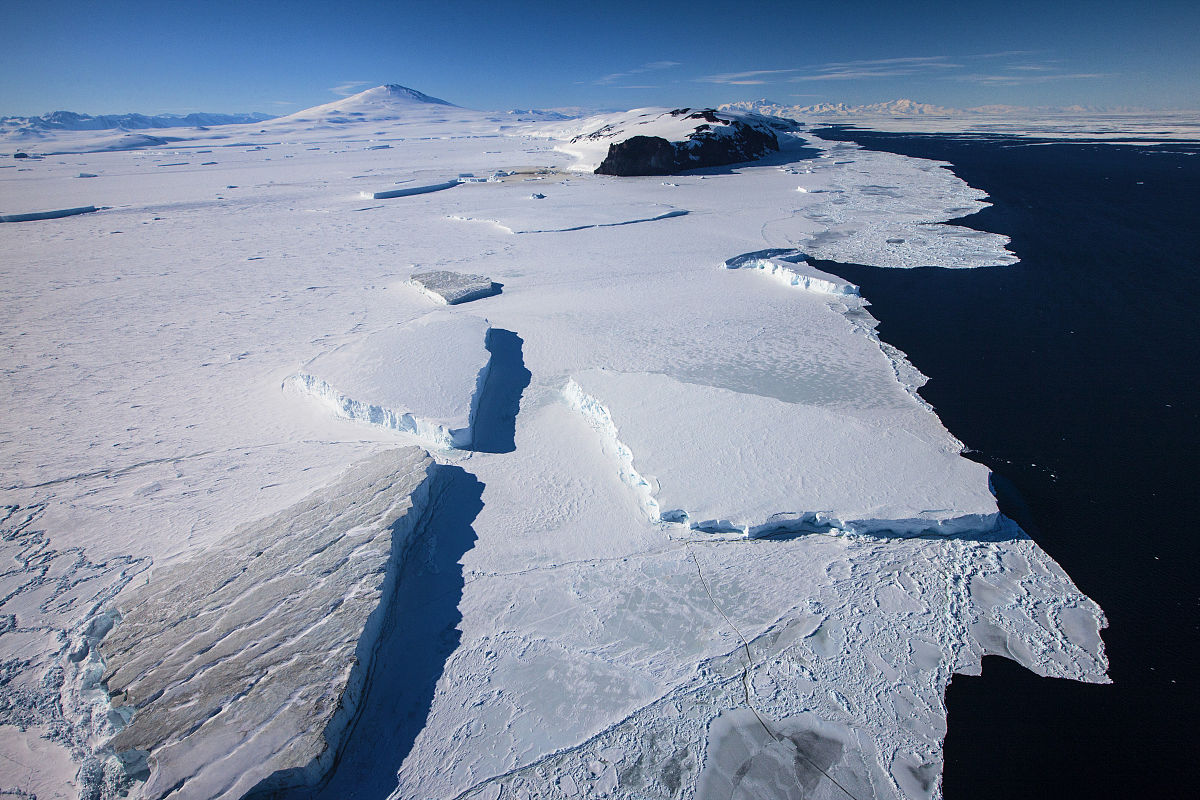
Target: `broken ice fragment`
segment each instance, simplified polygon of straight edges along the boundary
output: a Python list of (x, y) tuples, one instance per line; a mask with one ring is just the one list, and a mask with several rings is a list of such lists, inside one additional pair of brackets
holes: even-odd
[(725, 261), (724, 266), (729, 269), (757, 269), (791, 286), (818, 293), (848, 296), (856, 296), (860, 294), (858, 286), (843, 280), (837, 276), (817, 269), (808, 264), (803, 253), (795, 250), (781, 249), (771, 249), (743, 254)]
[(453, 305), (487, 297), (500, 292), (500, 286), (492, 281), (489, 277), (448, 271), (432, 271), (411, 275), (410, 283), (438, 302)]
[(617, 462), (618, 474), (634, 490), (653, 521), (682, 523), (695, 530), (749, 537), (778, 533), (836, 529), (865, 534), (910, 536), (926, 533), (948, 534), (989, 531), (999, 523), (999, 513), (989, 489), (987, 468), (960, 456), (961, 447), (930, 412), (915, 405), (906, 408), (884, 407), (850, 413), (678, 381), (664, 375), (615, 372), (595, 369), (574, 374), (563, 391), (568, 402), (592, 424)]
[(0, 215), (0, 223), (20, 222), (55, 219), (95, 212), (99, 210), (94, 206), (86, 206), (73, 208), (39, 212), (32, 212), (4, 215)]

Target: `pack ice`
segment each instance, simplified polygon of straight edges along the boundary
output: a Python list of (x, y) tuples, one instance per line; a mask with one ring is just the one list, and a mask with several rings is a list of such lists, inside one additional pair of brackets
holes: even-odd
[[(997, 511), (986, 469), (970, 460), (917, 391), (926, 378), (876, 333), (868, 297), (809, 258), (891, 267), (1000, 268), (1016, 260), (1005, 237), (946, 224), (988, 204), (944, 165), (820, 140), (800, 128), (766, 122), (780, 149), (767, 159), (650, 178), (592, 174), (612, 146), (642, 135), (681, 145), (698, 127), (737, 128), (661, 108), (576, 120), (465, 109), (399, 86), (384, 86), (285, 118), (205, 130), (163, 129), (154, 141), (112, 143), (113, 131), (48, 131), (19, 145), (33, 156), (0, 174), (7, 211), (96, 207), (93, 213), (3, 225), (4, 407), (0, 622), (0, 761), (39, 796), (229, 798), (250, 796), (440, 798), (938, 798), (945, 728), (944, 691), (955, 673), (978, 673), (985, 653), (1006, 656), (1041, 675), (1104, 683), (1103, 613), (1037, 544)], [(455, 188), (384, 198), (362, 196), (450, 182)], [(485, 281), (505, 290), (466, 302)], [(475, 487), (460, 498), (449, 475)]]

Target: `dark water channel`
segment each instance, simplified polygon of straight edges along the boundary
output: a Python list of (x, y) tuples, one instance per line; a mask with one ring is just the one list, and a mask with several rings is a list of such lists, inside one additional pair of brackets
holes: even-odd
[(1200, 646), (1199, 532), (1200, 410), (1200, 158), (1198, 145), (1100, 144), (1011, 137), (886, 134), (842, 129), (817, 131), (823, 138), (853, 141), (872, 149), (952, 162), (954, 173), (991, 195), (994, 206), (957, 224), (1008, 235), (1021, 262), (1015, 266), (965, 270), (892, 270), (824, 262), (817, 265), (861, 285), (884, 339), (903, 350), (931, 380), (921, 391), (951, 431), (1003, 480), (1002, 505), (1107, 613), (1110, 626), (1104, 633), (1113, 685), (1098, 686), (1041, 678), (997, 657), (986, 658), (982, 677), (955, 677), (949, 691), (944, 794), (948, 800), (1031, 797), (1064, 798), (1180, 797), (1192, 795), (1200, 749), (1200, 695), (1196, 680)]

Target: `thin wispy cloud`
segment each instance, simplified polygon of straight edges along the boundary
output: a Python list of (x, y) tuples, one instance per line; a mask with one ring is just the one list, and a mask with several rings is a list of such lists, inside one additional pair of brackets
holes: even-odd
[(1079, 80), (1098, 79), (1112, 77), (1110, 73), (1038, 73), (1036, 74), (973, 74), (961, 76), (957, 76), (957, 80), (992, 86), (1019, 86), (1044, 83), (1063, 80)]
[(759, 85), (769, 82), (762, 79), (762, 76), (778, 75), (796, 73), (799, 69), (771, 69), (769, 70), (757, 70), (711, 75), (699, 77), (695, 81), (729, 85)]
[(934, 74), (960, 68), (962, 65), (953, 62), (946, 56), (915, 56), (881, 59), (829, 62), (810, 69), (805, 74), (795, 75), (788, 79), (791, 82), (860, 80), (878, 78), (887, 78)]
[[(836, 61), (794, 68), (758, 69), (699, 76), (694, 81), (732, 86), (754, 86), (767, 84), (866, 81), (907, 78), (914, 80), (948, 80), (974, 83), (987, 86), (1016, 86), (1063, 81), (1112, 77), (1106, 74), (1086, 72), (1072, 72), (1059, 60), (1038, 56), (1037, 51), (1012, 50), (998, 52), (955, 56), (931, 55)], [(989, 62), (984, 68), (980, 61)]]
[(661, 60), (646, 63), (636, 68), (603, 76), (593, 81), (592, 85), (605, 86), (611, 86), (615, 88), (647, 88), (644, 87), (614, 86), (633, 76), (670, 69), (682, 65), (679, 61)]
[(332, 93), (344, 97), (355, 94), (371, 84), (369, 81), (349, 81), (327, 89)]
[(1009, 50), (1004, 51), (966, 56), (965, 58), (984, 59), (1034, 55), (1037, 51), (1021, 50)]
[(829, 62), (821, 65), (822, 69), (853, 68), (906, 65), (910, 65), (918, 68), (924, 66), (934, 67), (957, 66), (945, 63), (949, 60), (947, 56), (923, 56), (919, 57), (906, 57), (865, 60), (856, 60), (841, 62)]

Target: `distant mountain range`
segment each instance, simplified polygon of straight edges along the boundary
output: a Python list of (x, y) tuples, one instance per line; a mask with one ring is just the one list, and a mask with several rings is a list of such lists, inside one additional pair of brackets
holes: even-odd
[(57, 111), (40, 116), (32, 117), (0, 116), (0, 126), (11, 130), (23, 128), (31, 131), (77, 131), (118, 129), (137, 130), (188, 127), (205, 127), (232, 124), (256, 123), (272, 118), (271, 115), (259, 113), (240, 114), (194, 113), (183, 115), (176, 114), (146, 115), (136, 113), (94, 116), (67, 111)]
[(877, 116), (894, 116), (898, 117), (929, 116), (950, 117), (996, 115), (1061, 114), (1067, 115), (1148, 113), (1146, 109), (1126, 107), (1114, 108), (1089, 107), (1076, 105), (1064, 107), (1031, 107), (1004, 105), (988, 105), (964, 109), (951, 108), (904, 99), (864, 105), (848, 105), (844, 103), (822, 103), (814, 105), (790, 105), (764, 99), (722, 104), (719, 108), (723, 110), (751, 111), (780, 117)]

